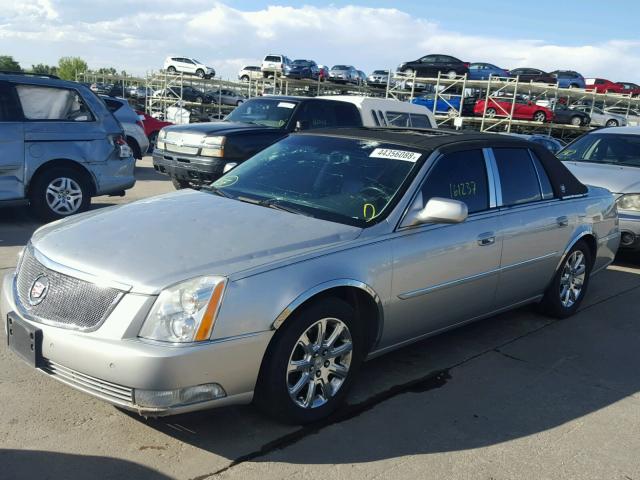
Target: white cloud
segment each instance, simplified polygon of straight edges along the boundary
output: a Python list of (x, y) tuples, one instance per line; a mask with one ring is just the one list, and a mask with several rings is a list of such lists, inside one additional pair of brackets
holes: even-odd
[(488, 61), (505, 67), (532, 66), (549, 70), (560, 68), (575, 69), (588, 76), (602, 76), (617, 80), (640, 80), (640, 41), (619, 39), (603, 40), (594, 45), (558, 45), (539, 39), (505, 39), (496, 34), (481, 36), (446, 30), (432, 19), (417, 18), (397, 8), (285, 6), (271, 6), (251, 11), (233, 8), (225, 4), (206, 0), (168, 1), (161, 4), (147, 0), (94, 0), (90, 9), (85, 3), (68, 0), (34, 0), (23, 2), (0, 0), (0, 54), (11, 54), (24, 63), (55, 63), (60, 55), (84, 56), (92, 67), (110, 66), (138, 73), (159, 68), (167, 55), (187, 55), (196, 57), (212, 65), (225, 77), (234, 77), (240, 65), (257, 62), (266, 54), (280, 52), (294, 58), (312, 58), (323, 64), (348, 63), (367, 71), (377, 68), (393, 68), (402, 61), (414, 59), (427, 53), (448, 53), (468, 61)]

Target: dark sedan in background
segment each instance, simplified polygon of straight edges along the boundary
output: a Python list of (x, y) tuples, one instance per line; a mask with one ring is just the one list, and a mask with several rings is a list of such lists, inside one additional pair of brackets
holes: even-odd
[(555, 85), (557, 82), (557, 78), (551, 74), (534, 68), (523, 67), (510, 70), (511, 77), (519, 77), (519, 81), (526, 82), (545, 83)]
[(292, 62), (290, 70), (286, 74), (287, 78), (298, 79), (304, 79), (304, 78), (317, 80), (320, 72), (320, 70), (318, 66), (314, 60), (297, 59)]
[(470, 64), (452, 56), (436, 54), (427, 55), (416, 60), (403, 63), (398, 67), (398, 71), (410, 75), (416, 74), (419, 77), (437, 77), (439, 72), (451, 78), (457, 75), (463, 75), (469, 73), (469, 68)]

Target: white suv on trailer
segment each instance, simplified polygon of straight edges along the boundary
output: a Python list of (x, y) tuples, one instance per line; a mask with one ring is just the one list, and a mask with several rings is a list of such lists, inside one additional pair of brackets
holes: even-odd
[(195, 75), (201, 78), (211, 78), (215, 76), (215, 70), (211, 67), (209, 67), (194, 58), (188, 57), (166, 57), (164, 64), (164, 70), (170, 73), (183, 73)]

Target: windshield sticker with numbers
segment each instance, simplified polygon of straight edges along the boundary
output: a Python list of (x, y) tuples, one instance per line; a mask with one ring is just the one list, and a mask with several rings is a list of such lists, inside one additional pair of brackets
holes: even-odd
[(422, 154), (415, 152), (399, 150), (383, 148), (375, 148), (369, 156), (373, 158), (380, 158), (400, 160), (407, 161), (414, 163), (420, 158)]

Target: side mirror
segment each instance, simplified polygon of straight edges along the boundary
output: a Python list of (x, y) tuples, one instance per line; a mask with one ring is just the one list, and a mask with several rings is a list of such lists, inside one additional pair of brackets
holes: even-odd
[(300, 120), (296, 121), (295, 132), (296, 130), (296, 132), (308, 129), (309, 127), (309, 122), (307, 121), (301, 120), (303, 121)]
[(423, 209), (411, 213), (404, 223), (405, 226), (413, 226), (430, 223), (447, 224), (454, 224), (464, 222), (468, 216), (468, 209), (466, 204), (460, 201), (438, 197), (434, 197), (429, 200)]

